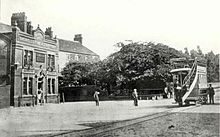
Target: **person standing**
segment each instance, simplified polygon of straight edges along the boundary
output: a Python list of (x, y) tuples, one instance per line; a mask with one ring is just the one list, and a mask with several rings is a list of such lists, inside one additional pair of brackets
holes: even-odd
[(138, 106), (138, 98), (137, 89), (134, 89), (132, 93), (132, 96), (134, 101), (134, 105), (137, 106)]
[(164, 89), (164, 98), (168, 98), (168, 93), (169, 95), (167, 85)]
[(42, 99), (41, 101), (42, 97), (42, 90), (40, 89), (38, 89), (37, 96), (37, 105), (41, 104), (41, 103)]
[(96, 104), (96, 106), (99, 106), (99, 92), (96, 90), (93, 96), (95, 100)]
[(213, 86), (212, 88), (212, 84), (209, 84), (209, 86), (208, 90), (210, 105), (211, 103), (214, 104), (214, 98), (215, 92)]

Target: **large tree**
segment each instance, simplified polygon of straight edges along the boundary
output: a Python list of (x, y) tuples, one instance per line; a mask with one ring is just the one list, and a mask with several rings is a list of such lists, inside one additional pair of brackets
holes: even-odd
[(140, 88), (152, 88), (164, 86), (166, 81), (170, 81), (171, 77), (171, 74), (169, 73), (171, 68), (170, 61), (171, 58), (176, 58), (185, 56), (184, 54), (176, 50), (165, 45), (160, 43), (156, 44), (151, 42), (147, 43), (132, 43), (125, 45), (127, 44), (120, 44), (121, 50), (109, 56), (106, 62), (106, 64), (109, 68), (109, 73), (114, 75), (113, 79), (115, 80), (114, 86), (118, 87), (119, 88), (131, 88), (135, 87)]

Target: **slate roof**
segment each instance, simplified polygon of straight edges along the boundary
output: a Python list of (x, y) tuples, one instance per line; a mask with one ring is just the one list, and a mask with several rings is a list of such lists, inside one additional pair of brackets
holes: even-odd
[(89, 49), (84, 46), (80, 43), (75, 41), (66, 40), (62, 39), (58, 39), (59, 43), (59, 50), (62, 51), (66, 52), (79, 53), (83, 54), (92, 55), (98, 56), (98, 55)]
[(11, 26), (0, 22), (0, 33), (5, 33), (12, 32), (12, 27)]

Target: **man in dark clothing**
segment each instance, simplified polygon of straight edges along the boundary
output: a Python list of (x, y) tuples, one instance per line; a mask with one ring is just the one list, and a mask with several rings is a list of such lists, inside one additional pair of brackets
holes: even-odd
[(210, 105), (211, 103), (214, 104), (214, 98), (215, 92), (211, 84), (209, 84), (208, 93), (209, 95)]

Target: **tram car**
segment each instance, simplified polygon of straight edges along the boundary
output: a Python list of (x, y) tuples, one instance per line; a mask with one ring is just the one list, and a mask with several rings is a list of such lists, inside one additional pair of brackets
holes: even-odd
[(198, 58), (194, 59), (178, 58), (174, 58), (176, 59), (171, 59), (171, 62), (173, 69), (170, 71), (173, 77), (173, 81), (174, 97), (175, 101), (180, 105), (178, 106), (182, 106), (183, 104), (188, 105), (192, 102), (197, 103), (205, 104), (207, 101), (207, 90), (208, 86), (207, 81), (207, 72), (206, 61)]

